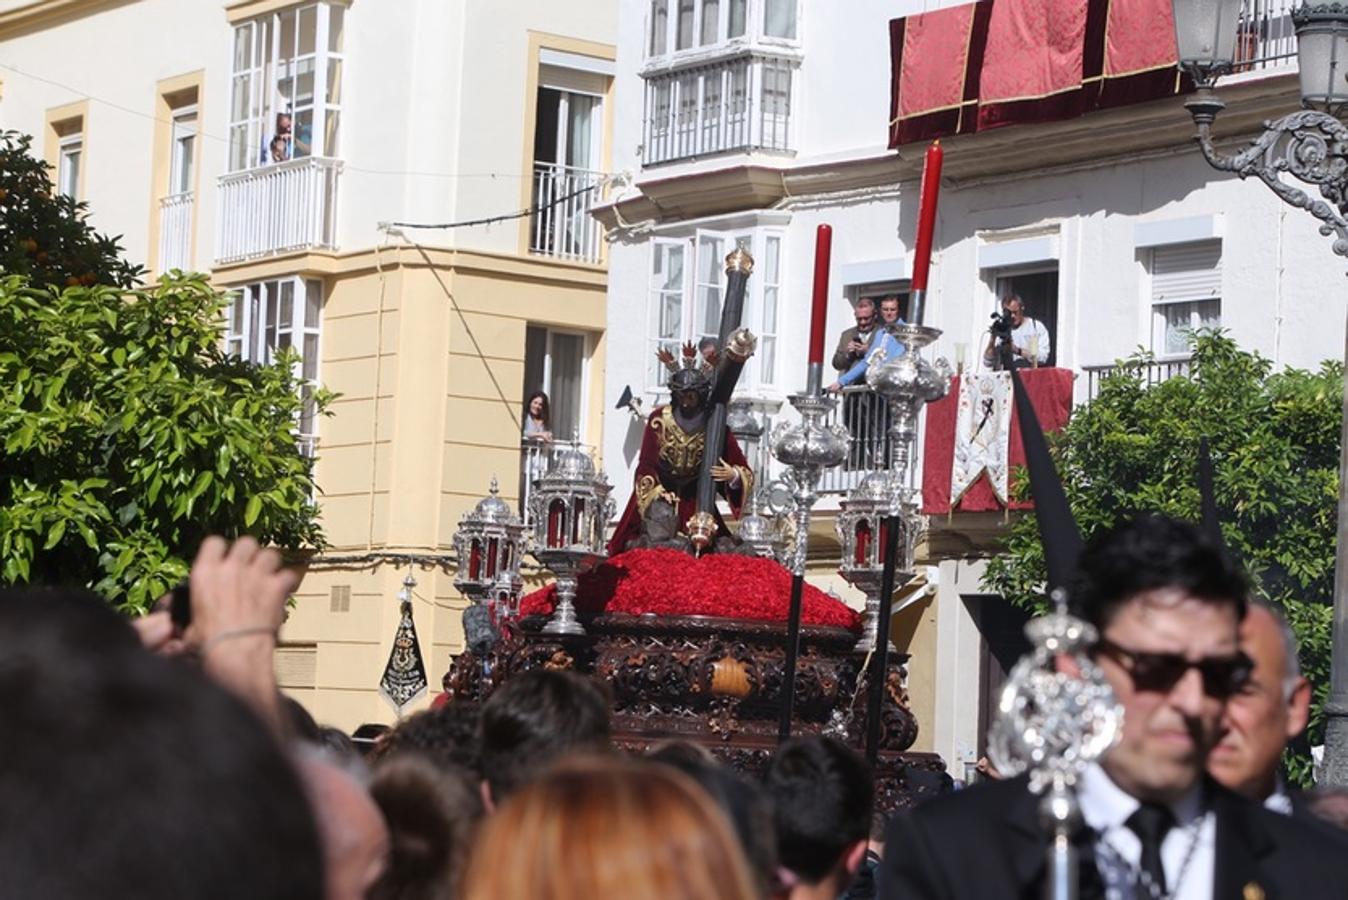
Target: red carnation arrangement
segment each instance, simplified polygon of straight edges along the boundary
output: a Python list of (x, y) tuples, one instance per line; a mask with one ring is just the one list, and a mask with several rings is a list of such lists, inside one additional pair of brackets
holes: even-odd
[[(697, 558), (673, 549), (636, 549), (615, 556), (578, 579), (576, 606), (580, 612), (672, 616), (710, 616), (744, 620), (787, 621), (792, 574), (774, 560), (734, 554), (710, 554)], [(860, 616), (837, 599), (806, 583), (803, 591), (802, 623), (860, 630)], [(551, 614), (555, 604), (555, 585), (550, 585), (522, 597), (520, 611), (522, 616)]]

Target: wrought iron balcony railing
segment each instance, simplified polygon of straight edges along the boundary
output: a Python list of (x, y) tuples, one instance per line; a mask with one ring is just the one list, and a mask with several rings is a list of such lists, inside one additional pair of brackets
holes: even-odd
[(1293, 8), (1300, 5), (1303, 0), (1244, 0), (1239, 20), (1235, 53), (1235, 72), (1240, 73), (1296, 64), (1296, 38), (1290, 14)]

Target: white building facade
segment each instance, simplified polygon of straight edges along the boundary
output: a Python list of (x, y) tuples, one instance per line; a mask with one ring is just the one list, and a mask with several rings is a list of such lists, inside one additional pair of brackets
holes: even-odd
[[(906, 292), (911, 271), (924, 143), (887, 150), (891, 65), (888, 20), (925, 11), (923, 3), (865, 0), (836, 4), (805, 0), (624, 0), (619, 17), (613, 167), (631, 179), (597, 214), (610, 231), (608, 331), (623, 336), (609, 351), (606, 392), (611, 401), (628, 385), (650, 405), (662, 400), (655, 348), (716, 332), (723, 256), (737, 241), (756, 259), (744, 321), (762, 340), (740, 390), (771, 418), (790, 414), (785, 395), (803, 388), (816, 225), (833, 226), (828, 355), (851, 318), (859, 297)], [(934, 352), (971, 370), (980, 367), (988, 320), (1006, 294), (1017, 291), (1053, 338), (1052, 364), (1076, 371), (1076, 401), (1087, 400), (1099, 369), (1142, 348), (1157, 355), (1157, 377), (1184, 366), (1184, 328), (1218, 325), (1279, 365), (1313, 367), (1344, 352), (1344, 312), (1332, 299), (1342, 292), (1344, 268), (1310, 215), (1287, 207), (1267, 188), (1215, 173), (1198, 154), (1180, 97), (1039, 125), (1022, 125), (942, 140), (946, 158), (924, 323), (944, 330)], [(940, 752), (957, 778), (978, 754), (996, 670), (998, 599), (981, 596), (981, 555), (1000, 524), (958, 513), (950, 523), (936, 523), (928, 549), (936, 595), (903, 611), (896, 630), (910, 638), (910, 691), (923, 731), (916, 748)], [(1230, 105), (1217, 127), (1223, 141), (1246, 140), (1262, 121), (1297, 106), (1295, 59), (1287, 10), (1274, 3), (1245, 70), (1220, 90)], [(640, 440), (639, 422), (610, 415), (602, 450), (622, 501)], [(817, 508), (824, 534), (837, 496)]]

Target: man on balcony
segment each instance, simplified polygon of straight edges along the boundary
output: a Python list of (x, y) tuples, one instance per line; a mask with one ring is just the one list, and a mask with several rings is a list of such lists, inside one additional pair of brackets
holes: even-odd
[(1003, 313), (989, 330), (989, 340), (983, 356), (984, 365), (1000, 370), (1008, 368), (1045, 365), (1049, 359), (1051, 346), (1049, 334), (1043, 322), (1026, 315), (1024, 301), (1015, 293), (1004, 298), (1002, 305)]
[(869, 297), (862, 297), (857, 302), (854, 309), (856, 326), (845, 329), (840, 338), (838, 346), (832, 359), (833, 368), (839, 372), (845, 372), (864, 356), (869, 343), (876, 315), (875, 302)]

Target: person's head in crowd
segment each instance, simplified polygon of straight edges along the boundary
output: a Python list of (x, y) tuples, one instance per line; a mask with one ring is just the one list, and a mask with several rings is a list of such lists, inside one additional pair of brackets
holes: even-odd
[(777, 853), (772, 804), (762, 786), (741, 776), (720, 762), (703, 746), (686, 741), (670, 741), (651, 749), (645, 758), (673, 767), (693, 780), (716, 804), (732, 825), (760, 893), (766, 895), (775, 884), (777, 869)]
[(364, 766), (363, 755), (351, 737), (341, 730), (332, 726), (320, 726), (318, 746), (324, 749), (332, 758), (349, 771), (354, 768), (358, 770)]
[(403, 720), (382, 739), (374, 756), (381, 761), (408, 753), (413, 753), (429, 758), (435, 765), (460, 767), (475, 772), (479, 769), (479, 738), (480, 710), (475, 704), (464, 702), (452, 702), (442, 706), (419, 712)]
[(1026, 310), (1024, 300), (1018, 295), (1013, 293), (1004, 298), (1002, 302), (1002, 312), (1009, 314), (1011, 323), (1013, 328), (1018, 328), (1024, 322), (1026, 315)]
[(1208, 772), (1220, 783), (1261, 803), (1276, 791), (1279, 765), (1285, 745), (1303, 731), (1309, 719), (1311, 686), (1300, 672), (1296, 636), (1280, 611), (1262, 602), (1252, 603), (1240, 627), (1240, 648), (1254, 663), (1248, 682), (1227, 701), (1223, 724), (1226, 732), (1208, 757)]
[(362, 900), (386, 868), (389, 848), (389, 834), (382, 815), (366, 788), (352, 773), (320, 752), (311, 751), (300, 754), (299, 767), (319, 828), (323, 851), (327, 900)]
[(861, 297), (854, 306), (855, 325), (860, 333), (868, 333), (874, 324), (877, 314), (875, 301), (869, 297)]
[(887, 295), (881, 299), (878, 307), (880, 318), (883, 324), (890, 325), (898, 322), (900, 315), (900, 301), (898, 296), (894, 295)]
[(0, 733), (6, 736), (0, 760), (0, 894), (13, 897), (108, 898), (322, 898), (323, 868), (318, 833), (298, 777), (266, 725), (242, 702), (189, 666), (144, 652), (130, 626), (94, 595), (72, 589), (0, 592)]
[(1240, 651), (1238, 629), (1245, 612), (1248, 583), (1242, 570), (1225, 551), (1214, 545), (1191, 524), (1151, 514), (1128, 520), (1095, 537), (1083, 551), (1070, 595), (1074, 610), (1100, 632), (1093, 654), (1125, 711), (1121, 738), (1101, 762), (1107, 774), (1123, 791), (1144, 802), (1172, 804), (1198, 785), (1209, 750), (1218, 742), (1225, 703), (1242, 685), (1250, 663)]
[(779, 747), (769, 766), (765, 783), (774, 808), (779, 862), (791, 898), (835, 898), (847, 888), (864, 859), (872, 822), (873, 780), (869, 767), (855, 751), (833, 738), (813, 736), (791, 739)]
[(531, 393), (526, 400), (524, 408), (525, 417), (536, 420), (546, 427), (550, 425), (550, 403), (546, 393), (540, 390)]
[(390, 831), (389, 865), (369, 893), (368, 900), (450, 900), (458, 896), (457, 886), (465, 867), (474, 829), (483, 812), (475, 775), (465, 769), (406, 752), (384, 760), (377, 766), (369, 791), (382, 813)]
[(877, 872), (884, 856), (885, 832), (888, 826), (888, 819), (882, 811), (873, 810), (870, 831), (863, 860), (850, 887), (841, 895), (840, 900), (873, 900), (877, 895)]
[(750, 872), (726, 818), (704, 792), (677, 770), (653, 762), (615, 757), (571, 759), (517, 791), (484, 824), (470, 861), (461, 893), (462, 900), (500, 900), (505, 897), (538, 900), (593, 900), (612, 897), (627, 900), (750, 900), (757, 897)]
[(609, 748), (610, 728), (607, 697), (594, 680), (570, 671), (535, 669), (514, 677), (490, 696), (482, 708), (480, 727), (480, 766), (486, 793), (484, 799), (489, 807), (497, 805), (510, 793), (566, 753), (577, 751), (603, 751)]
[(315, 745), (321, 744), (323, 740), (322, 730), (312, 715), (305, 707), (292, 697), (283, 694), (280, 698), (280, 707), (289, 735), (308, 744)]
[(1342, 787), (1325, 786), (1316, 788), (1307, 796), (1307, 810), (1312, 816), (1332, 826), (1348, 831), (1348, 788)]

